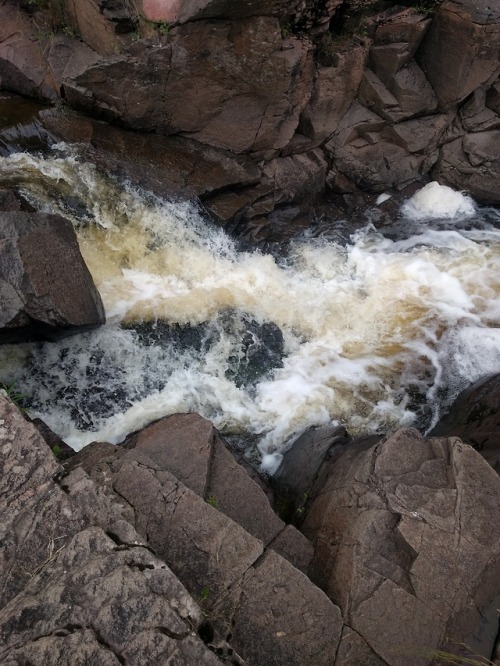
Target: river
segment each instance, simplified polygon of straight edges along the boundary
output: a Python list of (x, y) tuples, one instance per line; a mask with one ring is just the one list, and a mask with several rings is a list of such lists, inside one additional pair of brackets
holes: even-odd
[(254, 434), (263, 470), (272, 473), (290, 442), (307, 427), (333, 421), (344, 424), (352, 435), (382, 432), (407, 424), (429, 430), (460, 390), (485, 374), (500, 371), (500, 215), (497, 210), (477, 207), (468, 197), (432, 182), (403, 206), (391, 224), (377, 230), (377, 206), (366, 212), (366, 226), (352, 235), (348, 243), (339, 243), (327, 234), (304, 234), (292, 243), (285, 256), (243, 251), (224, 231), (210, 224), (195, 203), (164, 201), (117, 181), (80, 160), (72, 147), (59, 143), (45, 156), (21, 153), (0, 158), (0, 185), (15, 185), (41, 210), (61, 213), (74, 222), (82, 252), (102, 296), (108, 323), (98, 330), (55, 342), (0, 346), (0, 379), (28, 396), (29, 414), (43, 418), (53, 430), (77, 449), (96, 439), (119, 443), (129, 433), (158, 418), (175, 412), (198, 411), (224, 432)]

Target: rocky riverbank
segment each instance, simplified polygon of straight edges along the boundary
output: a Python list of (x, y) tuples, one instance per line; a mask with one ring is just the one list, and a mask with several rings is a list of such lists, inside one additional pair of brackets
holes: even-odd
[[(402, 188), (428, 174), (442, 183), (466, 190), (482, 203), (499, 204), (499, 64), (498, 53), (500, 14), (496, 5), (466, 1), (426, 2), (413, 6), (381, 2), (240, 2), (202, 1), (185, 4), (173, 1), (108, 3), (100, 1), (19, 3), (4, 0), (0, 7), (0, 87), (48, 102), (63, 101), (65, 105), (127, 128), (162, 136), (117, 134), (117, 145), (144, 164), (154, 152), (154, 181), (169, 181), (171, 171), (181, 173), (176, 182), (202, 198), (214, 219), (258, 241), (265, 237), (274, 211), (310, 204), (319, 194), (348, 195)], [(47, 121), (64, 137), (68, 137), (68, 124), (63, 115)], [(84, 142), (98, 140), (99, 128), (89, 123), (82, 129)], [(301, 213), (291, 209), (287, 221)]]
[[(68, 664), (299, 666), (433, 666), (449, 663), (500, 665), (500, 479), (498, 475), (498, 375), (470, 387), (428, 438), (409, 428), (353, 442), (342, 427), (327, 425), (306, 431), (285, 456), (272, 482), (259, 476), (234, 454), (211, 422), (194, 413), (172, 415), (130, 435), (121, 447), (97, 441), (76, 454), (38, 420), (32, 421), (0, 393), (0, 580), (0, 662), (6, 666)], [(468, 192), (481, 203), (499, 205), (500, 158), (499, 3), (452, 0), (397, 5), (378, 1), (214, 0), (82, 0), (0, 1), (0, 154), (41, 149), (61, 141), (76, 145), (79, 155), (100, 169), (162, 197), (196, 198), (216, 222), (251, 244), (281, 242), (308, 226), (323, 202), (345, 214), (385, 190), (400, 191), (430, 177)], [(54, 339), (100, 325), (105, 320), (101, 298), (81, 256), (72, 226), (63, 217), (38, 211), (19, 193), (15, 175), (0, 193), (0, 342)], [(81, 202), (66, 185), (54, 193), (74, 216), (85, 217)], [(39, 109), (11, 97), (12, 92), (40, 101)]]
[[(42, 436), (7, 399), (0, 396), (0, 443), (3, 518), (1, 522), (2, 592), (0, 622), (2, 664), (65, 664), (103, 662), (107, 664), (245, 664), (253, 666), (308, 664), (419, 666), (448, 663), (491, 663), (497, 642), (500, 557), (500, 478), (478, 453), (456, 438), (423, 438), (414, 430), (402, 430), (375, 443), (340, 444), (336, 429), (320, 433), (328, 455), (316, 474), (300, 518), (303, 534), (276, 516), (262, 487), (240, 466), (211, 424), (195, 414), (175, 415), (157, 422), (130, 438), (121, 448), (97, 442), (59, 464)], [(288, 482), (301, 481), (288, 468)]]

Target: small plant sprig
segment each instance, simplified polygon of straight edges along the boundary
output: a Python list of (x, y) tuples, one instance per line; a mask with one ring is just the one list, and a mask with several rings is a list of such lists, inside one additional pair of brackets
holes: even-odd
[(170, 27), (168, 23), (164, 21), (158, 24), (158, 30), (160, 34), (164, 36), (168, 36), (170, 31)]
[(214, 495), (210, 495), (206, 501), (206, 502), (214, 508), (219, 509), (219, 503), (217, 499)]
[(26, 411), (24, 407), (24, 402), (27, 397), (27, 395), (20, 393), (16, 388), (16, 383), (15, 381), (9, 384), (5, 383), (0, 383), (0, 391), (4, 393), (22, 412)]

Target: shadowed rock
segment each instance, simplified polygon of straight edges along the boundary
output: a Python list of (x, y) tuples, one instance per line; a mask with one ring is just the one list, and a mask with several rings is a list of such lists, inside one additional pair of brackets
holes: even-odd
[(98, 292), (80, 253), (75, 233), (70, 222), (57, 215), (33, 214), (22, 212), (0, 212), (0, 342), (5, 342), (34, 339), (54, 339), (103, 324), (105, 319), (103, 306)]

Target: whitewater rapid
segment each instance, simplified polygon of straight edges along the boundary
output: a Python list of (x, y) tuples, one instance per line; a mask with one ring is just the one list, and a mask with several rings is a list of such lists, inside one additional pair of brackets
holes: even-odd
[(287, 256), (281, 259), (258, 252), (241, 252), (223, 231), (207, 223), (196, 204), (188, 202), (166, 202), (106, 177), (89, 164), (81, 163), (69, 147), (59, 145), (51, 156), (15, 155), (0, 159), (0, 183), (21, 187), (25, 195), (41, 210), (60, 212), (74, 221), (82, 253), (102, 295), (109, 322), (101, 329), (57, 342), (0, 347), (0, 381), (16, 383), (16, 388), (29, 396), (29, 410), (77, 449), (94, 440), (121, 441), (129, 433), (158, 418), (177, 412), (196, 411), (212, 420), (222, 432), (259, 434), (259, 448), (265, 468), (272, 473), (289, 443), (307, 427), (332, 421), (345, 424), (351, 434), (383, 432), (404, 424), (430, 428), (457, 393), (480, 376), (500, 370), (500, 217), (496, 210), (478, 210), (472, 199), (432, 182), (406, 203), (385, 236), (369, 223), (344, 246), (324, 238), (303, 237), (293, 243)]

